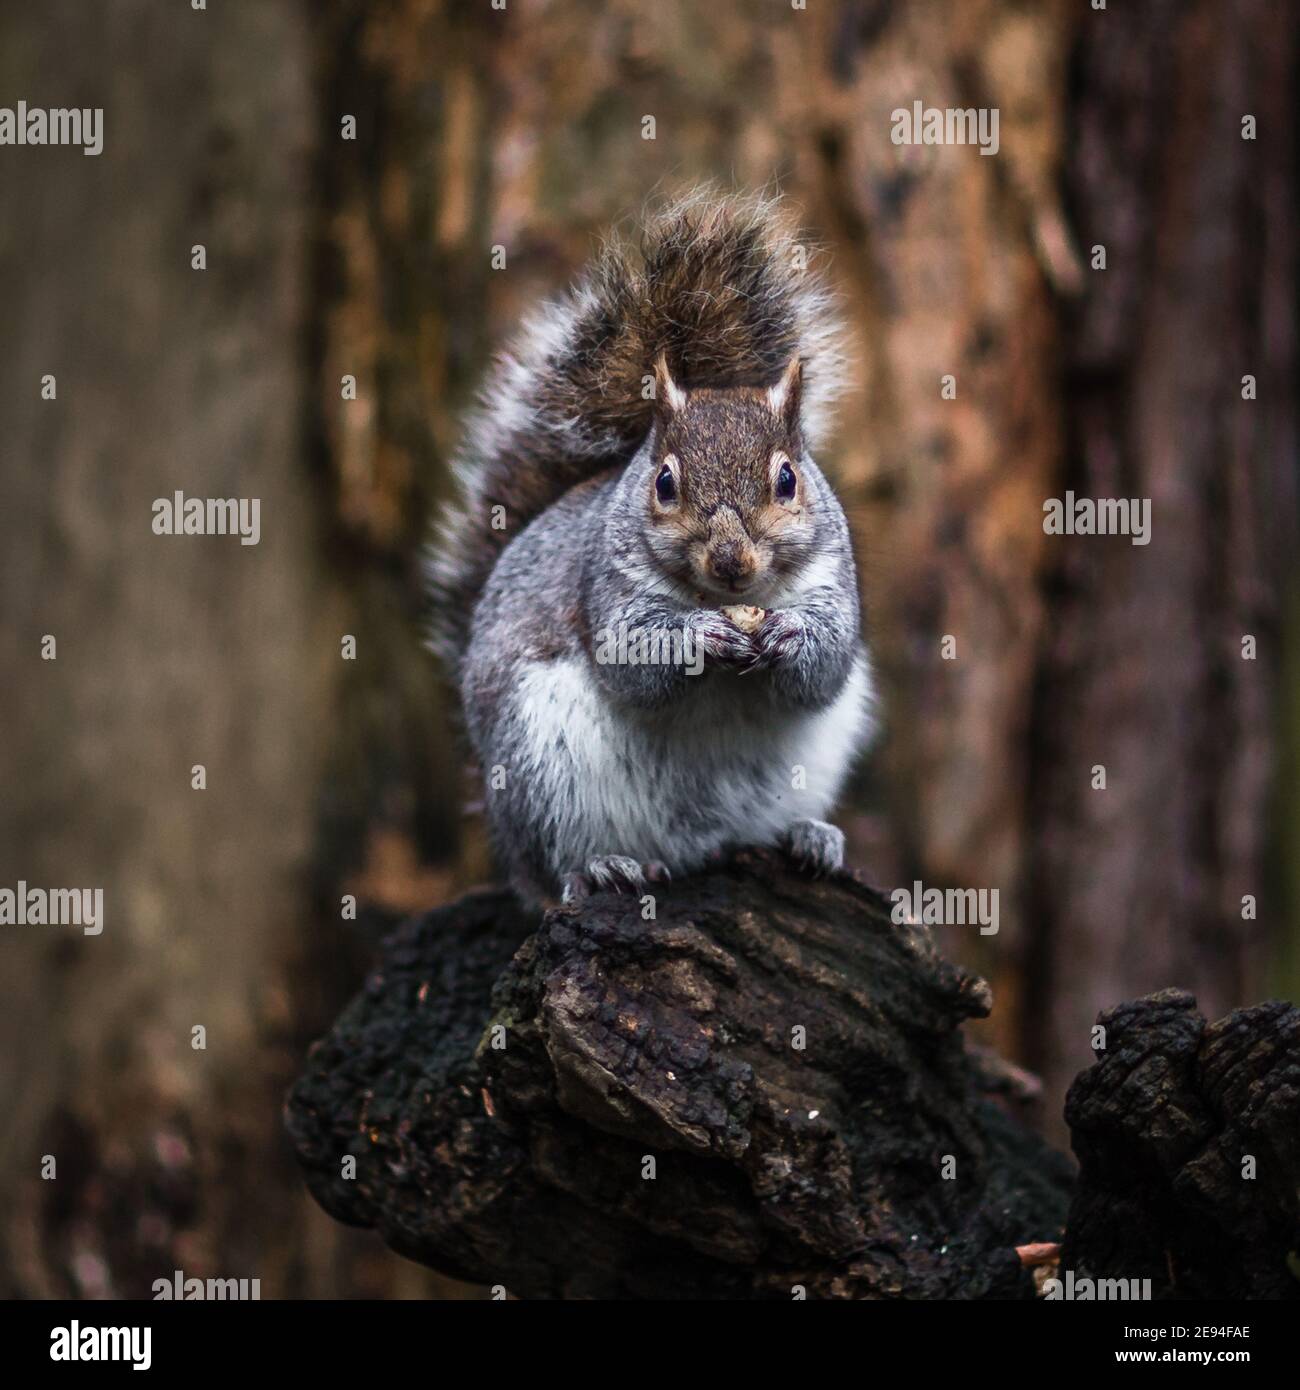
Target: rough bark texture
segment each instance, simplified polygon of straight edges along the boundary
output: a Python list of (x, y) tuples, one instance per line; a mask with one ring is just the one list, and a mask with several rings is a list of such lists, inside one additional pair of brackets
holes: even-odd
[[(404, 925), (388, 942), (380, 968), (319, 1047), (289, 1100), (288, 1124), (313, 1193), (340, 1220), (375, 1227), (396, 1250), (448, 1272), (527, 1296), (789, 1296), (797, 1284), (818, 1298), (1033, 1296), (1014, 1247), (1060, 1236), (1070, 1168), (995, 1104), (957, 1029), (989, 1008), (985, 982), (937, 958), (926, 928), (894, 925), (882, 896), (846, 876), (814, 885), (769, 856), (745, 853), (734, 863), (663, 894), (649, 922), (637, 900), (608, 894), (530, 921), (504, 893), (483, 893)], [(356, 1158), (355, 1177), (344, 1176), (345, 1156)]]
[(1209, 1026), (1185, 991), (1167, 990), (1112, 1009), (1099, 1019), (1105, 1030), (1105, 1055), (1074, 1082), (1065, 1112), (1081, 1167), (1060, 1266), (1081, 1276), (1151, 1280), (1154, 1297), (1239, 1298), (1299, 1298), (1300, 1289), (1300, 1009), (1277, 1001), (1239, 1010)]
[[(1013, 1112), (1027, 1090), (1015, 1073), (964, 1048), (958, 1027), (989, 1009), (985, 982), (937, 957), (927, 929), (892, 923), (884, 898), (848, 875), (813, 885), (769, 855), (745, 851), (732, 863), (663, 895), (650, 922), (636, 901), (607, 894), (535, 921), (504, 892), (482, 892), (404, 925), (387, 941), (381, 965), (312, 1056), (287, 1105), (288, 1126), (313, 1194), (339, 1220), (376, 1229), (394, 1249), (442, 1271), (528, 1297), (789, 1297), (798, 1285), (817, 1298), (1032, 1297), (1015, 1247), (1060, 1241), (1073, 1176), (1068, 1161), (1027, 1132)], [(1300, 1009), (1266, 1002), (1208, 1026), (1188, 993), (1169, 989), (1103, 1013), (1098, 1060), (1073, 1083), (1065, 1112), (1080, 1165), (1057, 1271), (1079, 1280), (1150, 1279), (1153, 1298), (1300, 1298)]]

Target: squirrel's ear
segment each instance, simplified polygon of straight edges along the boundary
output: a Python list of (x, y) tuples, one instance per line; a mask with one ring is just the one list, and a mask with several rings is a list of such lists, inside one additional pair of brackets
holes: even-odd
[(793, 429), (799, 424), (802, 366), (801, 358), (796, 354), (785, 367), (779, 380), (768, 391), (768, 402), (773, 412)]
[(656, 399), (663, 413), (672, 413), (680, 410), (686, 404), (686, 394), (671, 376), (665, 351), (661, 351), (656, 358), (654, 366)]

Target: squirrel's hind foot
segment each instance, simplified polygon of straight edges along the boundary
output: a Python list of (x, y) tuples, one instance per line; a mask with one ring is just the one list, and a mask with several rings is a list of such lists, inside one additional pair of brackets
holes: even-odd
[(589, 861), (583, 870), (570, 873), (565, 877), (561, 900), (566, 906), (600, 891), (629, 892), (638, 895), (642, 894), (650, 883), (669, 883), (671, 876), (665, 864), (656, 860), (643, 864), (627, 856), (611, 855), (596, 857)]
[(843, 832), (838, 828), (826, 822), (810, 819), (795, 821), (786, 832), (782, 842), (783, 849), (798, 868), (814, 877), (820, 877), (837, 871), (843, 867), (845, 843)]

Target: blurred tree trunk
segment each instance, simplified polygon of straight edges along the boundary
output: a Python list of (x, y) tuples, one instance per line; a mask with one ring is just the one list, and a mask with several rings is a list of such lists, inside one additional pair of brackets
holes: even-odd
[[(1089, 1059), (1089, 1030), (1099, 1004), (1170, 985), (1190, 989), (1210, 1018), (1259, 995), (1266, 930), (1283, 925), (1264, 866), (1281, 660), (1282, 596), (1296, 568), (1295, 151), (1296, 13), (1261, 1), (1182, 4), (1171, 1), (1117, 10), (1080, 28), (1067, 183), (1083, 242), (1105, 248), (1106, 268), (1089, 274), (1089, 292), (1070, 317), (1066, 379), (1071, 441), (1064, 484), (1079, 496), (1151, 498), (1152, 538), (1142, 549), (1120, 539), (1055, 542), (1050, 637), (1044, 648), (1034, 741), (1035, 917), (1045, 929), (1034, 965), (1033, 1059), (1059, 1088)], [(1094, 764), (1106, 768), (1106, 790), (1092, 790)], [(1254, 139), (1242, 138), (1247, 116), (1257, 123)], [(1248, 895), (1259, 915), (1242, 913)]]
[[(1047, 557), (1040, 502), (1054, 490), (1062, 452), (1058, 301), (1080, 289), (1083, 275), (1058, 196), (1071, 8), (980, 1), (962, 6), (849, 4), (826, 15), (824, 41), (810, 48), (789, 86), (805, 98), (814, 220), (831, 231), (860, 332), (863, 393), (846, 411), (840, 464), (859, 523), (865, 584), (883, 687), (882, 827), (860, 853), (877, 882), (997, 889), (1000, 896), (999, 935), (981, 940), (973, 927), (940, 929), (945, 950), (988, 975), (997, 1000), (988, 1040), (1010, 1054), (1022, 1051), (1026, 928), (1024, 898), (1030, 857), (1028, 729), (1036, 664), (1047, 618), (1041, 580)], [(897, 146), (889, 139), (892, 112), (920, 100), (929, 108), (997, 108), (999, 151), (989, 158), (970, 146)]]
[[(92, 8), (69, 1), (8, 9), (0, 26), (0, 86), (31, 101), (105, 107), (104, 151), (97, 159), (67, 148), (5, 150), (0, 282), (5, 338), (0, 691), (0, 884), (104, 888), (103, 935), (50, 926), (0, 927), (0, 1288), (11, 1295), (148, 1295), (155, 1277), (260, 1277), (264, 1293), (347, 1293), (368, 1287), (363, 1242), (323, 1220), (303, 1195), (280, 1132), (280, 1099), (309, 1039), (328, 1018), (348, 970), (338, 907), (314, 924), (307, 909), (323, 761), (339, 682), (343, 604), (323, 564), (326, 529), (300, 444), (316, 121), (306, 15), (299, 5), (162, 7), (139, 0)], [(262, 540), (154, 535), (152, 500), (185, 494), (260, 499)], [(57, 377), (57, 399), (40, 399), (43, 374)], [(206, 246), (207, 270), (191, 269), (192, 245)], [(57, 660), (41, 660), (44, 634), (57, 640)], [(369, 1287), (391, 1292), (393, 1276), (378, 1274)], [(202, 764), (207, 789), (192, 788), (192, 768)], [(45, 1154), (56, 1160), (54, 1180), (41, 1179)]]

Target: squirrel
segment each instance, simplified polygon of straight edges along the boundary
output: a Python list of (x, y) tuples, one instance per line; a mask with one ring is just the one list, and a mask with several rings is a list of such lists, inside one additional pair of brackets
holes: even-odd
[(844, 330), (824, 275), (806, 267), (807, 254), (776, 198), (696, 192), (646, 220), (638, 248), (612, 239), (567, 293), (535, 310), (487, 375), (453, 466), (462, 495), (446, 512), (430, 566), (431, 644), (451, 669), (484, 780), (493, 849), (525, 903), (571, 902), (597, 890), (634, 891), (702, 867), (741, 843), (780, 848), (814, 876), (842, 867), (844, 834), (825, 819), (872, 727), (873, 693), (849, 529), (837, 497), (813, 458), (844, 377)]

